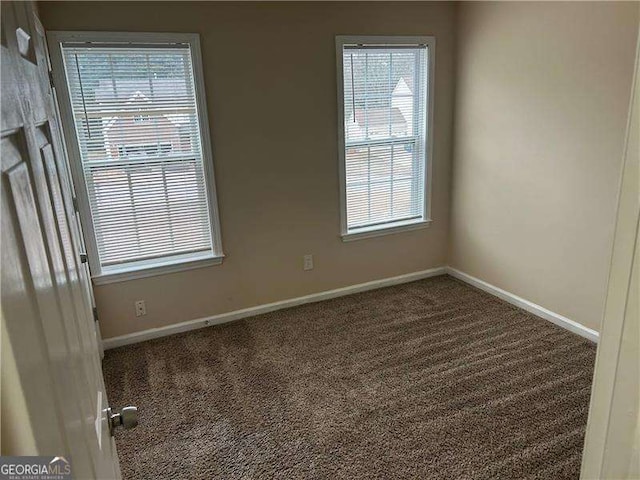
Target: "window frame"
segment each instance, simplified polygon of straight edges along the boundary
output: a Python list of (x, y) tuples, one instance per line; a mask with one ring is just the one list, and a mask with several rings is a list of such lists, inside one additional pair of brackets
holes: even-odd
[[(121, 32), (108, 31), (48, 31), (47, 37), (51, 59), (54, 93), (59, 108), (69, 162), (77, 196), (78, 212), (83, 228), (90, 270), (93, 283), (99, 285), (170, 273), (221, 264), (224, 258), (211, 143), (211, 133), (208, 120), (203, 68), (199, 34), (191, 33)], [(199, 126), (206, 195), (209, 209), (212, 245), (212, 255), (187, 254), (129, 263), (104, 273), (100, 263), (95, 231), (84, 174), (67, 81), (65, 75), (62, 48), (63, 43), (95, 43), (132, 45), (167, 44), (189, 44), (190, 50), (194, 81), (197, 116)]]
[[(336, 47), (338, 112), (338, 145), (340, 196), (340, 236), (344, 242), (374, 237), (425, 228), (431, 224), (431, 185), (433, 156), (434, 98), (435, 63), (436, 41), (435, 36), (403, 36), (337, 35), (335, 39)], [(347, 222), (346, 175), (346, 160), (345, 156), (346, 146), (345, 135), (343, 49), (344, 45), (359, 44), (384, 47), (398, 45), (427, 45), (427, 66), (425, 90), (425, 102), (427, 110), (425, 118), (424, 153), (424, 176), (423, 215), (420, 219), (408, 221), (399, 221), (381, 226), (362, 227), (355, 231), (349, 231)]]

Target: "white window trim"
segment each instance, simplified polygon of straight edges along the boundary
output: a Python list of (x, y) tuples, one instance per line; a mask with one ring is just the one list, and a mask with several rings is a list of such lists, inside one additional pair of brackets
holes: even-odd
[(94, 285), (101, 285), (161, 275), (222, 264), (223, 257), (206, 256), (202, 255), (199, 259), (197, 255), (191, 254), (185, 254), (181, 260), (178, 256), (166, 259), (142, 261), (132, 268), (124, 268), (121, 270), (114, 269), (107, 274), (92, 277)]
[[(433, 155), (434, 105), (435, 55), (436, 40), (434, 36), (365, 36), (337, 35), (336, 41), (337, 86), (338, 100), (338, 146), (340, 193), (340, 207), (341, 239), (346, 242), (419, 229), (428, 227), (431, 223), (431, 186)], [(354, 44), (377, 45), (385, 46), (392, 45), (413, 45), (422, 44), (428, 47), (428, 67), (426, 91), (426, 106), (427, 104), (425, 153), (425, 174), (424, 217), (413, 221), (402, 221), (391, 223), (385, 227), (371, 227), (349, 232), (347, 225), (346, 196), (345, 130), (344, 103), (343, 46)]]
[[(181, 33), (62, 31), (48, 31), (47, 36), (52, 66), (52, 73), (55, 92), (58, 102), (71, 170), (78, 198), (78, 211), (83, 228), (89, 263), (93, 281), (96, 285), (124, 281), (221, 264), (224, 257), (223, 251), (209, 126), (199, 34)], [(193, 255), (185, 255), (184, 259), (176, 257), (143, 262), (106, 273), (102, 272), (99, 259), (94, 227), (89, 205), (88, 193), (82, 169), (79, 145), (76, 136), (68, 88), (65, 76), (61, 44), (74, 42), (79, 43), (132, 43), (153, 44), (180, 43), (189, 44), (193, 69), (198, 120), (200, 127), (200, 135), (208, 203), (209, 207), (213, 254), (199, 258)]]

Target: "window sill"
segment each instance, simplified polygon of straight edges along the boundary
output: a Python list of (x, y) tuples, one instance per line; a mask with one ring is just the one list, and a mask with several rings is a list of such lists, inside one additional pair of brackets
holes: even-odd
[(209, 257), (199, 259), (168, 262), (156, 265), (140, 267), (131, 270), (131, 268), (113, 271), (92, 277), (93, 285), (102, 285), (121, 282), (184, 271), (222, 264), (224, 255)]
[(399, 223), (383, 228), (372, 228), (368, 229), (364, 228), (359, 231), (354, 231), (341, 235), (343, 242), (347, 242), (364, 239), (387, 235), (409, 231), (426, 228), (429, 227), (432, 221), (429, 219), (427, 220), (423, 220), (406, 223)]

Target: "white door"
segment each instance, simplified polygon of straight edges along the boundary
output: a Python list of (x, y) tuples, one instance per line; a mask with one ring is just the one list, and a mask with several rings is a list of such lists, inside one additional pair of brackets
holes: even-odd
[(636, 54), (636, 64), (628, 123), (617, 217), (606, 302), (597, 354), (582, 464), (581, 479), (640, 479), (640, 233), (640, 38), (638, 38)]
[(9, 432), (14, 438), (3, 436), (2, 455), (50, 455), (69, 457), (74, 478), (120, 478), (116, 449), (108, 428), (107, 401), (101, 368), (99, 335), (94, 320), (91, 290), (82, 253), (82, 238), (77, 223), (66, 156), (60, 140), (56, 111), (49, 79), (49, 66), (43, 30), (32, 2), (2, 2), (1, 95), (1, 197), (2, 343), (13, 353), (8, 362), (16, 373), (8, 407), (3, 404), (3, 414), (23, 414), (26, 419)]

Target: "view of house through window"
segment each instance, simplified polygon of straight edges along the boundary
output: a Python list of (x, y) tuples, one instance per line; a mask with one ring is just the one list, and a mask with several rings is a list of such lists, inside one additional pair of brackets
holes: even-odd
[(342, 66), (344, 125), (344, 182), (346, 205), (346, 234), (404, 225), (425, 220), (425, 197), (427, 93), (427, 47), (423, 45), (382, 45), (344, 44), (342, 48)]
[(136, 45), (62, 44), (62, 51), (73, 116), (100, 266), (102, 271), (146, 261), (176, 257), (188, 259), (213, 256), (214, 249), (207, 183), (204, 166), (190, 46), (186, 44), (158, 45)]

